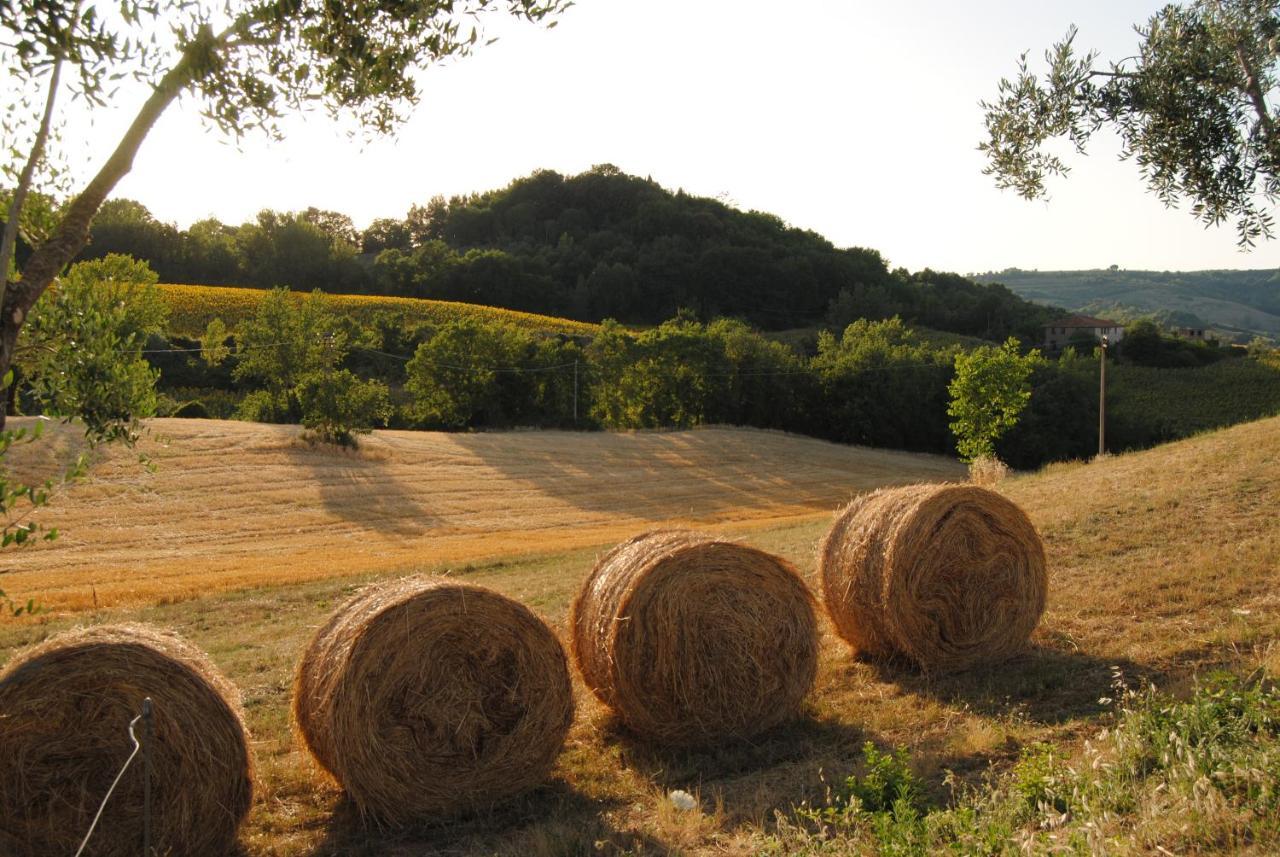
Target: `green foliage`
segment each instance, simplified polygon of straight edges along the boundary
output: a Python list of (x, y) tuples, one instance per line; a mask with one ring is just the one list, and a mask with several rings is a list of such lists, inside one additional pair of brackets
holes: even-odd
[(287, 289), (274, 289), (262, 300), (253, 318), (241, 324), (237, 334), (236, 365), (232, 373), (236, 381), (255, 381), (265, 386), (245, 395), (236, 412), (241, 419), (272, 422), (297, 421), (324, 442), (354, 445), (354, 434), (369, 432), (375, 424), (384, 423), (391, 415), (389, 391), (383, 382), (362, 379), (341, 365), (354, 342), (362, 341), (366, 332), (334, 314), (329, 297), (316, 290), (304, 300), (294, 300)]
[(1140, 448), (1189, 436), (1201, 432), (1280, 413), (1280, 367), (1265, 360), (1245, 357), (1193, 368), (1156, 368), (1122, 363), (1108, 367), (1108, 442), (1118, 449)]
[(856, 807), (860, 812), (873, 813), (907, 814), (903, 810), (913, 811), (918, 809), (922, 798), (917, 778), (910, 767), (909, 755), (905, 747), (898, 747), (891, 753), (881, 753), (872, 742), (865, 742), (863, 749), (863, 755), (866, 772), (861, 776), (852, 776), (847, 779), (837, 798), (839, 802)]
[[(220, 244), (176, 232), (177, 249), (169, 250), (171, 227), (149, 220), (128, 250), (164, 258), (158, 269), (167, 281), (312, 288), (458, 301), (589, 320), (612, 318), (631, 324), (655, 325), (688, 308), (700, 322), (731, 315), (768, 330), (820, 324), (839, 330), (858, 319), (899, 316), (913, 323), (998, 341), (1012, 334), (1030, 339), (1053, 310), (1024, 301), (1002, 286), (979, 284), (958, 275), (931, 271), (891, 271), (877, 252), (858, 248), (838, 249), (820, 237), (759, 212), (741, 212), (718, 201), (677, 193), (604, 165), (573, 177), (542, 170), (498, 190), (415, 206), (404, 221), (381, 219), (364, 239), (364, 251), (377, 254), (371, 265), (354, 263), (349, 220), (332, 212), (260, 212), (257, 222), (223, 228), (235, 245), (235, 272), (227, 275)], [(86, 254), (126, 248), (110, 218), (103, 227), (111, 241), (94, 238)], [(205, 246), (219, 254), (206, 259)], [(320, 220), (339, 224), (321, 229)]]
[(293, 419), (290, 397), (283, 391), (276, 392), (266, 389), (257, 389), (246, 393), (241, 399), (234, 412), (235, 418), (252, 422), (283, 423)]
[(905, 753), (885, 754), (864, 748), (866, 774), (850, 778), (819, 807), (801, 807), (791, 818), (780, 816), (775, 830), (760, 843), (761, 853), (783, 855), (986, 855), (1162, 852), (1176, 846), (1179, 852), (1231, 853), (1238, 849), (1272, 853), (1280, 841), (1280, 696), (1270, 683), (1222, 677), (1200, 683), (1188, 698), (1179, 700), (1151, 691), (1137, 693), (1121, 689), (1114, 728), (1086, 744), (1079, 760), (1048, 744), (1027, 746), (1016, 764), (979, 786), (957, 788), (949, 806), (925, 807)]
[(253, 318), (241, 323), (237, 331), (237, 364), (232, 374), (237, 381), (257, 381), (284, 403), (285, 412), (297, 417), (297, 408), (291, 393), (303, 375), (335, 367), (348, 352), (348, 337), (324, 294), (316, 290), (302, 302), (292, 300), (287, 289), (277, 288), (269, 292), (260, 303)]
[(678, 317), (632, 338), (614, 324), (606, 324), (588, 351), (593, 367), (593, 414), (605, 427), (634, 428), (667, 426), (685, 428), (707, 422), (717, 385), (726, 369), (723, 352), (700, 324), (686, 317)]
[(942, 452), (951, 447), (945, 420), (946, 394), (954, 349), (937, 349), (922, 341), (900, 318), (883, 321), (860, 320), (846, 327), (839, 338), (825, 331), (818, 339), (818, 353), (811, 363), (821, 389), (822, 401), (817, 405), (827, 437), (844, 442)]
[(213, 367), (220, 366), (232, 354), (227, 342), (231, 335), (222, 319), (214, 317), (208, 324), (200, 342), (200, 352), (202, 358), (208, 366)]
[(155, 414), (157, 374), (141, 354), (149, 334), (162, 329), (167, 312), (155, 289), (156, 275), (144, 263), (115, 255), (75, 265), (36, 306), (19, 339), (18, 359), (29, 396), (48, 414), (82, 420), (91, 443), (121, 439), (133, 443), (140, 431), (138, 419)]
[(812, 394), (812, 381), (802, 360), (784, 345), (765, 339), (740, 322), (722, 319), (704, 326), (685, 314), (634, 336), (613, 321), (606, 321), (586, 352), (590, 374), (591, 415), (603, 426), (611, 428), (684, 427), (711, 423), (755, 425), (765, 427), (796, 427)]
[[(335, 292), (360, 291), (364, 281), (363, 270), (356, 261), (357, 248), (345, 235), (341, 225), (334, 226), (332, 217), (322, 218), (322, 212), (289, 214), (265, 210), (258, 214), (256, 222), (239, 226), (234, 235), (243, 283), (264, 288), (282, 285), (298, 290), (326, 289)], [(316, 220), (329, 225), (328, 231)]]
[(347, 369), (326, 369), (308, 373), (300, 378), (294, 392), (299, 404), (302, 425), (323, 442), (354, 446), (354, 434), (368, 433), (376, 423), (385, 423), (391, 412), (389, 394), (386, 385), (376, 381), (360, 379)]
[(951, 399), (947, 412), (953, 419), (949, 426), (957, 439), (957, 447), (963, 459), (969, 461), (979, 458), (989, 458), (995, 456), (995, 443), (1012, 428), (1031, 398), (1030, 378), (1040, 358), (1038, 350), (1022, 356), (1016, 340), (1010, 338), (1000, 347), (985, 346), (966, 353), (962, 352), (955, 355), (955, 375), (948, 387)]
[(984, 104), (988, 137), (979, 147), (988, 154), (987, 173), (995, 176), (998, 184), (1031, 199), (1045, 195), (1047, 177), (1066, 173), (1066, 165), (1046, 144), (1062, 138), (1083, 152), (1092, 134), (1106, 126), (1120, 135), (1124, 156), (1135, 159), (1150, 190), (1170, 207), (1188, 198), (1193, 215), (1210, 225), (1234, 218), (1242, 247), (1272, 236), (1271, 207), (1280, 188), (1280, 141), (1267, 101), (1275, 96), (1279, 55), (1275, 49), (1280, 23), (1274, 3), (1251, 0), (1198, 0), (1182, 5), (1166, 5), (1138, 30), (1142, 40), (1136, 54), (1100, 69), (1096, 52), (1078, 56), (1074, 49), (1075, 28), (1044, 54), (1048, 72), (1043, 80), (1029, 70), (1023, 54), (1015, 81), (1000, 80), (998, 100)]
[(572, 366), (581, 356), (576, 344), (556, 338), (547, 338), (513, 326), (464, 318), (443, 325), (419, 345), (406, 367), (405, 389), (413, 398), (408, 410), (411, 418), (421, 425), (458, 428), (480, 425), (518, 425), (533, 422), (567, 423), (572, 416)]
[(176, 418), (201, 419), (207, 419), (211, 418), (208, 408), (199, 400), (192, 400), (175, 405), (169, 416)]
[(1170, 368), (1177, 367), (1193, 367), (1212, 363), (1231, 355), (1231, 351), (1203, 342), (1196, 342), (1165, 336), (1154, 322), (1147, 320), (1138, 320), (1126, 326), (1124, 338), (1120, 341), (1118, 350), (1122, 359), (1139, 365)]
[(1086, 458), (1096, 452), (1098, 417), (1098, 364), (1096, 359), (1067, 348), (1056, 361), (1038, 361), (1030, 377), (1031, 398), (1015, 424), (995, 445), (996, 457), (1017, 469), (1033, 469), (1047, 462)]
[[(28, 545), (38, 539), (50, 541), (57, 537), (56, 529), (43, 530), (31, 517), (36, 510), (47, 503), (56, 483), (55, 479), (47, 479), (38, 484), (29, 485), (15, 479), (10, 475), (7, 465), (9, 451), (16, 446), (34, 442), (42, 436), (44, 424), (38, 421), (32, 428), (0, 429), (0, 517), (3, 521), (3, 528), (0, 532), (0, 548)], [(81, 455), (65, 473), (62, 480), (78, 478), (84, 472), (85, 460)], [(5, 385), (13, 378), (11, 372), (4, 377)]]

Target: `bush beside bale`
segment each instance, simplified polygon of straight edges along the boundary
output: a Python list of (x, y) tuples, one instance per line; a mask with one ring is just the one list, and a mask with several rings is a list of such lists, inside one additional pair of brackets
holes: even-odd
[(783, 560), (750, 547), (687, 531), (652, 531), (616, 546), (598, 561), (573, 603), (571, 623), (575, 656), (587, 685), (631, 730), (648, 739), (671, 745), (695, 745), (751, 736), (795, 716), (816, 675), (818, 639), (812, 597), (795, 569)]
[[(154, 853), (218, 855), (229, 852), (252, 802), (252, 767), (237, 691), (197, 649), (171, 633), (136, 625), (113, 625), (66, 632), (15, 656), (0, 675), (0, 840), (9, 855), (75, 854), (112, 782), (134, 748), (127, 729), (149, 695), (154, 704), (152, 823)], [(143, 838), (144, 770), (140, 753), (115, 789), (85, 854), (95, 857), (141, 854)]]
[(879, 659), (905, 657), (925, 671), (963, 669), (981, 662), (1003, 659), (1023, 648), (1044, 611), (1048, 589), (1044, 548), (1034, 526), (1018, 506), (994, 491), (971, 485), (929, 484), (883, 489), (858, 497), (839, 513), (820, 549), (820, 569), (827, 610), (839, 634), (861, 655)]
[(371, 585), (347, 602), (317, 632), (303, 655), (295, 683), (293, 709), (299, 733), (318, 762), (346, 791), (363, 816), (393, 826), (480, 809), (544, 782), (562, 747), (573, 717), (573, 698), (566, 657), (554, 633), (527, 608), (490, 590), (446, 579), (418, 580)]

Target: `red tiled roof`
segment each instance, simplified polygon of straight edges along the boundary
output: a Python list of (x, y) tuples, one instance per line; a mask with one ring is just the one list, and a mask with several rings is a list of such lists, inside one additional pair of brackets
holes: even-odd
[(1122, 327), (1120, 323), (1113, 321), (1082, 315), (1071, 315), (1045, 323), (1044, 327), (1056, 327), (1101, 328)]

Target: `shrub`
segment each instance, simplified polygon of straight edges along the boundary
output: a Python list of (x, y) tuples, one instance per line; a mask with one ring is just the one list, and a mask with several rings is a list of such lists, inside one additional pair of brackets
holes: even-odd
[(208, 419), (211, 417), (208, 410), (203, 403), (197, 400), (193, 400), (181, 404), (172, 411), (170, 415), (175, 418)]
[(354, 434), (369, 433), (375, 423), (385, 423), (392, 412), (387, 387), (380, 382), (361, 380), (347, 369), (317, 371), (303, 376), (294, 389), (302, 414), (302, 425), (323, 442), (351, 446), (355, 445)]

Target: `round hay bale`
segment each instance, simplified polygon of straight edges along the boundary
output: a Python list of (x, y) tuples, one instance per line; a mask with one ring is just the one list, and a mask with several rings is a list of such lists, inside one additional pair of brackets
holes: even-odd
[(601, 557), (582, 586), (572, 608), (573, 649), (584, 680), (598, 698), (616, 712), (626, 726), (641, 736), (669, 745), (696, 745), (752, 736), (796, 715), (816, 676), (818, 640), (813, 599), (796, 570), (786, 561), (757, 549), (694, 532), (658, 530), (641, 534), (619, 545)]
[(1003, 659), (1023, 648), (1044, 610), (1048, 591), (1044, 547), (1032, 523), (1017, 505), (992, 490), (971, 485), (927, 484), (883, 489), (858, 497), (839, 513), (820, 549), (820, 567), (826, 608), (839, 634), (860, 654), (877, 660), (904, 656), (926, 671), (963, 669), (979, 662)]
[(573, 718), (573, 696), (566, 655), (554, 632), (525, 606), (488, 589), (447, 579), (413, 579), (369, 586), (344, 604), (315, 635), (302, 657), (294, 688), (293, 711), (300, 734), (318, 763), (347, 793), (363, 816), (394, 826), (483, 808), (545, 782), (562, 747)]
[[(28, 855), (75, 854), (112, 782), (134, 748), (127, 729), (148, 695), (153, 701), (152, 843), (156, 854), (225, 854), (234, 846), (238, 830), (252, 803), (253, 774), (237, 691), (198, 650), (170, 632), (137, 625), (97, 626), (64, 633), (14, 657), (0, 675), (0, 841), (10, 845), (4, 852)], [(85, 853), (96, 856), (141, 854), (143, 841), (144, 767), (140, 751), (114, 791)], [(140, 720), (134, 732), (141, 741), (144, 727)]]

